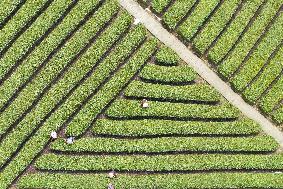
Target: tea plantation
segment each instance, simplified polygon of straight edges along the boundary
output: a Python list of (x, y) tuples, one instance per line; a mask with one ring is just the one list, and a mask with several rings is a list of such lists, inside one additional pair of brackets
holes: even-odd
[[(54, 189), (70, 188), (101, 189), (141, 189), (163, 188), (168, 189), (197, 188), (283, 188), (283, 156), (281, 148), (275, 139), (263, 132), (260, 125), (243, 114), (204, 80), (173, 51), (157, 39), (153, 35), (114, 0), (2, 0), (0, 4), (0, 188), (39, 189), (43, 188)], [(230, 43), (217, 43), (215, 37), (221, 41), (219, 31), (225, 38), (233, 36), (220, 31), (227, 26), (227, 17), (221, 17), (222, 11), (231, 12), (231, 17), (236, 18), (232, 13), (244, 11), (241, 18), (249, 19), (248, 15), (266, 10), (268, 14), (258, 18), (262, 21), (250, 17), (263, 28), (261, 23), (277, 15), (264, 36), (260, 38), (244, 63), (238, 62), (241, 68), (233, 78), (235, 86), (239, 87), (259, 69), (257, 80), (245, 87), (244, 94), (253, 99), (280, 124), (282, 120), (282, 64), (278, 64), (281, 59), (281, 16), (280, 1), (251, 1), (243, 2), (226, 0), (220, 3), (212, 1), (180, 1), (162, 0), (147, 2), (158, 15), (162, 14), (167, 27), (183, 36), (186, 25), (193, 28), (186, 31), (186, 36), (193, 35), (193, 43), (200, 52), (207, 51), (214, 63), (219, 65), (219, 70), (230, 67), (236, 66), (235, 55), (239, 56), (238, 61), (245, 56), (242, 48), (249, 48), (247, 43), (236, 39), (242, 25), (236, 27), (231, 31), (227, 27), (225, 31), (235, 32)], [(253, 43), (256, 37), (255, 32), (246, 37)], [(215, 50), (206, 50), (212, 41)], [(246, 6), (251, 6), (255, 9), (244, 12)], [(249, 96), (257, 91), (260, 98)], [(202, 27), (203, 22), (216, 27)], [(226, 56), (221, 62), (215, 60), (221, 56)], [(196, 12), (190, 10), (192, 17), (188, 17), (188, 11), (193, 8)], [(212, 22), (205, 21), (208, 16)], [(225, 50), (231, 51), (226, 55)], [(233, 66), (229, 62), (233, 61)]]
[(283, 56), (283, 49), (282, 45), (283, 35), (282, 31), (283, 27), (283, 1), (279, 0), (195, 0), (140, 0), (141, 5), (148, 7), (155, 15), (161, 19), (161, 23), (171, 32), (177, 36), (197, 54), (204, 59), (209, 61), (210, 65), (222, 78), (230, 83), (232, 88), (241, 95), (249, 103), (260, 109), (262, 113), (274, 121), (277, 125), (282, 127), (283, 119)]

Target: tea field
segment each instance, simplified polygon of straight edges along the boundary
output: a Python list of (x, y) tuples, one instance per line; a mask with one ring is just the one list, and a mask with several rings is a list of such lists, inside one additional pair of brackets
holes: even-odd
[[(78, 189), (163, 188), (173, 189), (190, 188), (283, 188), (283, 154), (277, 141), (263, 132), (260, 125), (247, 117), (225, 99), (190, 67), (173, 51), (153, 36), (149, 31), (114, 0), (2, 0), (0, 4), (0, 188), (38, 189), (43, 188), (55, 189), (70, 188)], [(265, 70), (259, 72), (258, 83), (245, 89), (257, 90), (261, 97), (259, 102), (279, 123), (282, 118), (282, 64), (277, 64), (281, 57), (280, 27), (282, 27), (278, 1), (246, 1), (254, 4), (254, 9), (268, 7), (268, 16), (278, 15), (270, 28), (270, 32), (264, 35), (244, 65), (246, 74), (251, 78), (250, 65), (255, 62)], [(177, 4), (183, 1), (149, 1), (154, 10), (168, 19), (168, 27), (173, 27), (172, 32), (186, 23), (184, 16), (200, 23), (206, 19), (196, 16), (190, 18), (187, 11), (193, 7), (198, 10), (193, 3)], [(218, 30), (207, 31), (203, 27), (203, 37), (195, 38), (201, 51), (217, 34), (225, 25), (223, 20), (216, 21)], [(220, 5), (231, 7), (218, 10), (233, 12), (239, 6), (244, 8), (247, 4), (237, 1), (225, 1)], [(260, 93), (256, 86), (267, 87), (267, 92)], [(237, 80), (242, 80), (244, 75), (239, 70)], [(198, 11), (207, 11), (212, 8), (206, 6)], [(231, 43), (222, 44), (225, 51)], [(227, 64), (220, 62), (219, 66), (229, 65), (227, 57)], [(267, 42), (277, 47), (269, 46), (264, 48)], [(214, 1), (210, 1), (212, 7), (217, 5)], [(180, 11), (170, 12), (174, 7)], [(206, 1), (200, 1), (197, 5), (202, 5)], [(268, 73), (271, 77), (265, 77), (264, 73)], [(229, 54), (233, 59), (232, 50)], [(170, 15), (175, 18), (169, 20)], [(248, 37), (252, 44), (252, 37)], [(269, 59), (270, 54), (275, 54)], [(263, 54), (268, 60), (263, 59)]]
[(154, 0), (144, 1), (140, 0), (139, 2), (161, 20), (160, 22), (171, 32), (181, 40), (199, 56), (210, 63), (211, 68), (215, 70), (222, 78), (230, 83), (232, 88), (244, 98), (247, 102), (261, 110), (262, 113), (274, 121), (279, 127), (282, 126), (283, 120), (283, 59), (282, 55), (283, 51), (282, 43), (283, 37), (282, 31), (283, 23), (283, 2), (280, 0), (252, 0), (250, 1), (242, 0)]

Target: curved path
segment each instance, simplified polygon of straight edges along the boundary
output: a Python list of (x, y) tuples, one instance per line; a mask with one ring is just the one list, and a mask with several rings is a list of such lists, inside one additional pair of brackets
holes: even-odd
[(119, 0), (120, 4), (131, 14), (137, 19), (157, 38), (166, 45), (171, 48), (187, 63), (204, 79), (211, 85), (220, 93), (232, 104), (245, 114), (248, 117), (254, 120), (260, 124), (264, 132), (265, 132), (273, 137), (277, 140), (281, 147), (283, 147), (283, 133), (258, 111), (253, 107), (244, 101), (241, 96), (234, 92), (229, 85), (222, 80), (214, 71), (209, 68), (203, 60), (199, 58), (182, 43), (178, 38), (171, 34), (149, 13), (142, 8), (138, 3), (133, 0)]

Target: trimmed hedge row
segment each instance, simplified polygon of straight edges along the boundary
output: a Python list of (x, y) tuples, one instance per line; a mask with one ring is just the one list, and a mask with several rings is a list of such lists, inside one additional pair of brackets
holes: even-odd
[(206, 20), (213, 10), (217, 5), (220, 1), (221, 0), (203, 0), (199, 2), (199, 3), (191, 14), (177, 29), (178, 34), (182, 36), (185, 40), (190, 41), (191, 39), (202, 25), (203, 25), (204, 21)]
[[(67, 92), (71, 90), (74, 86), (88, 71), (92, 67), (94, 62), (88, 61), (90, 57), (93, 58), (93, 61), (98, 61), (108, 48), (116, 41), (120, 34), (124, 32), (128, 26), (131, 20), (130, 15), (122, 15), (119, 20), (113, 24), (111, 29), (105, 31), (100, 37), (97, 41), (96, 45), (89, 49), (89, 51), (78, 60), (69, 70), (69, 72), (66, 72), (63, 78), (46, 93), (41, 100), (37, 105), (17, 126), (5, 139), (0, 147), (0, 150), (2, 155), (0, 163), (4, 163), (11, 154), (21, 143), (35, 128), (44, 118), (61, 99), (65, 96)], [(112, 14), (117, 10), (118, 6), (114, 3), (109, 2), (109, 6), (105, 6), (100, 13), (98, 11), (99, 18), (103, 19), (107, 19), (107, 14)], [(94, 53), (98, 56), (95, 59)], [(94, 28), (94, 25), (89, 25), (93, 28)], [(98, 17), (94, 20), (98, 21)], [(83, 32), (80, 34), (84, 34)]]
[(270, 113), (278, 103), (282, 100), (283, 96), (283, 76), (281, 76), (279, 80), (275, 83), (265, 96), (261, 99), (260, 104), (260, 108), (266, 113)]
[(205, 51), (216, 38), (223, 29), (230, 19), (236, 10), (239, 5), (241, 1), (239, 0), (225, 0), (218, 10), (216, 11), (209, 21), (201, 31), (193, 40), (193, 45), (202, 55)]
[[(140, 25), (132, 30), (122, 41), (111, 53), (96, 69), (94, 74), (91, 75), (83, 84), (79, 86), (73, 94), (64, 104), (69, 109), (71, 115), (72, 109), (75, 109), (81, 104), (81, 102), (95, 91), (104, 80), (110, 77), (112, 72), (118, 67), (120, 63), (124, 61), (127, 56), (144, 40), (146, 36), (146, 32), (144, 28)], [(67, 131), (67, 135), (72, 135), (74, 133), (70, 133), (70, 129), (68, 127)], [(82, 129), (80, 126), (74, 129)], [(73, 107), (71, 110), (69, 107)], [(79, 131), (82, 132), (84, 131)]]
[(244, 2), (242, 9), (239, 12), (228, 28), (219, 38), (214, 46), (210, 50), (208, 54), (209, 59), (213, 61), (213, 63), (217, 64), (221, 63), (220, 62), (229, 51), (239, 38), (242, 33), (252, 17), (253, 17), (255, 13), (259, 7), (263, 2), (263, 0), (251, 0), (253, 1), (248, 1)]
[[(100, 2), (97, 0), (91, 1), (83, 0), (78, 2), (78, 3), (69, 13), (63, 20), (41, 43), (23, 62), (17, 69), (9, 78), (9, 80), (7, 80), (2, 84), (6, 87), (0, 87), (0, 93), (2, 97), (0, 101), (1, 106), (7, 100), (20, 84), (25, 82), (39, 65), (46, 59), (49, 55), (61, 42), (80, 22), (88, 12), (89, 12)], [(0, 64), (0, 67), (7, 65), (5, 64)]]
[[(10, 183), (33, 159), (43, 148), (47, 143), (50, 138), (51, 131), (57, 130), (62, 125), (88, 95), (83, 93), (77, 89), (68, 99), (69, 100), (59, 107), (42, 125), (36, 132), (26, 143), (18, 153), (16, 157), (7, 166), (0, 174), (0, 188), (6, 188)], [(66, 90), (65, 87), (70, 87), (62, 85), (65, 83), (61, 83), (61, 85), (57, 84), (58, 88), (54, 88), (45, 95), (35, 110), (30, 114), (29, 113), (27, 117), (35, 121), (27, 120), (25, 126), (31, 127), (31, 123), (34, 125), (38, 124), (41, 120), (41, 114), (45, 114), (45, 110), (50, 111), (53, 107), (53, 105), (57, 104), (60, 100), (60, 96), (66, 94)], [(93, 65), (95, 60), (98, 61), (104, 52), (99, 48), (104, 48), (106, 44), (111, 43), (111, 40), (102, 40), (100, 45), (98, 45), (98, 49), (93, 49), (84, 60), (82, 63), (92, 64)], [(127, 26), (129, 21), (131, 21), (131, 17), (127, 14), (123, 14), (118, 17), (117, 27), (112, 26), (109, 31), (114, 30), (115, 33), (123, 28), (122, 25)], [(92, 76), (99, 79), (101, 74), (105, 73), (99, 71), (94, 73), (96, 75)], [(116, 2), (111, 1), (110, 4), (112, 3), (116, 4)], [(105, 18), (102, 14), (100, 18)], [(141, 36), (144, 37), (145, 33)], [(76, 69), (77, 71), (80, 69)]]
[(170, 83), (175, 84), (182, 83), (191, 82), (196, 79), (197, 75), (196, 73), (191, 67), (187, 66), (174, 66), (170, 67), (160, 66), (152, 64), (149, 64), (144, 67), (139, 75), (142, 79), (144, 79), (157, 82), (166, 83)]
[(280, 124), (282, 124), (283, 122), (283, 105), (281, 105), (281, 107), (276, 110), (273, 114), (273, 117), (276, 122)]
[(162, 45), (162, 46), (157, 52), (155, 57), (156, 59), (156, 64), (162, 65), (165, 66), (177, 66), (181, 59), (180, 58), (173, 50), (166, 46)]
[(163, 102), (149, 101), (149, 108), (145, 109), (140, 106), (140, 101), (128, 100), (116, 100), (112, 105), (106, 112), (107, 115), (114, 118), (122, 118), (145, 117), (161, 117), (172, 118), (191, 119), (195, 118), (200, 119), (221, 119), (238, 118), (240, 112), (231, 105), (229, 104), (224, 104), (216, 106), (209, 105), (195, 104), (187, 104), (177, 103)]
[[(31, 18), (37, 14), (47, 1), (48, 0), (27, 0), (21, 8), (9, 21), (0, 32), (0, 52), (3, 50), (12, 39), (17, 32), (19, 32), (20, 29), (25, 26), (25, 25)], [(2, 65), (0, 68), (0, 78), (2, 78), (4, 73), (5, 69), (3, 71)]]
[(104, 152), (102, 153), (121, 152), (133, 153), (140, 152), (146, 152), (150, 153), (155, 152), (220, 152), (272, 152), (276, 150), (279, 146), (273, 138), (269, 136), (257, 136), (255, 137), (243, 137), (239, 138), (229, 137), (170, 137), (154, 138), (132, 139), (124, 139), (102, 138), (83, 138), (75, 141), (74, 145), (69, 145), (62, 139), (57, 140), (51, 144), (51, 149), (59, 151), (68, 152)]
[[(57, 27), (40, 43), (34, 51), (30, 54), (10, 77), (7, 81), (3, 83), (3, 87), (0, 88), (0, 95), (4, 97), (0, 99), (2, 105), (11, 95), (16, 89), (21, 84), (28, 80), (31, 75), (36, 69), (49, 55), (61, 42), (83, 19), (87, 13), (91, 11), (95, 7), (96, 7), (99, 2), (98, 0), (89, 1), (85, 0), (81, 0), (69, 13)], [(0, 67), (4, 66), (9, 64), (0, 64)]]
[(171, 1), (172, 0), (154, 0), (151, 2), (151, 6), (154, 11), (158, 13), (162, 13), (164, 9), (168, 6)]
[[(78, 94), (73, 96), (74, 99), (69, 99), (64, 103), (66, 104), (70, 103), (69, 107), (72, 105), (73, 101), (77, 103), (78, 101), (78, 97), (82, 97), (85, 98), (93, 93), (102, 82), (106, 79), (111, 77), (113, 71), (118, 67), (120, 63), (124, 61), (127, 56), (144, 40), (146, 36), (146, 32), (144, 28), (140, 25), (127, 35), (127, 36), (117, 47), (96, 69), (96, 74), (94, 74), (85, 81), (77, 90)], [(76, 125), (73, 125), (73, 122), (71, 122), (72, 126), (68, 126), (66, 130), (66, 135), (77, 136), (86, 129), (87, 125), (80, 126)], [(96, 107), (95, 111), (101, 111), (101, 109), (98, 109), (99, 107)], [(108, 91), (109, 98), (113, 94)], [(110, 99), (104, 97), (106, 101)], [(101, 101), (101, 106), (104, 105)], [(112, 77), (112, 83), (114, 80)], [(79, 104), (75, 105), (79, 107)], [(119, 78), (116, 76), (117, 80)], [(132, 60), (133, 58), (129, 59)]]
[(92, 122), (95, 118), (106, 106), (120, 91), (129, 81), (141, 68), (153, 54), (155, 52), (157, 45), (157, 40), (150, 40), (146, 42), (122, 68), (116, 72), (114, 76), (96, 93), (80, 111), (72, 120), (67, 127), (67, 135), (76, 136), (80, 135), (90, 126)]
[(200, 171), (223, 170), (283, 170), (283, 155), (241, 155), (243, 154), (235, 155), (213, 154), (200, 154), (196, 155), (192, 154), (184, 155), (179, 154), (177, 155), (154, 155), (150, 156), (144, 155), (125, 155), (121, 156), (117, 155), (109, 155), (97, 156), (83, 155), (79, 156), (69, 155), (64, 155), (46, 154), (37, 159), (34, 166), (38, 169), (51, 170), (59, 170), (66, 171), (64, 170), (97, 171), (105, 171), (109, 170), (124, 171)]
[(270, 62), (263, 70), (263, 71), (257, 79), (251, 84), (250, 84), (248, 88), (247, 87), (243, 93), (243, 94), (246, 100), (247, 100), (251, 103), (255, 103), (261, 95), (271, 84), (282, 71), (283, 69), (283, 63), (281, 63), (279, 62), (283, 60), (283, 47), (281, 47), (281, 48)]
[[(108, 3), (100, 9), (81, 29), (76, 33), (48, 63), (40, 72), (34, 79), (33, 82), (29, 83), (21, 92), (19, 95), (12, 103), (0, 116), (0, 133), (3, 133), (17, 118), (19, 116), (31, 106), (33, 102), (36, 98), (44, 89), (60, 72), (66, 65), (89, 41), (99, 30), (103, 28), (103, 27), (119, 9), (116, 3)], [(69, 82), (76, 83), (72, 81), (77, 81), (92, 67), (92, 63), (88, 66), (84, 65), (76, 64), (68, 70), (73, 74), (72, 79), (68, 79)], [(111, 33), (105, 34), (97, 45), (103, 44), (103, 40), (111, 42), (105, 47), (98, 47), (102, 49), (101, 55), (113, 44), (122, 32), (124, 32), (126, 27), (124, 29), (118, 30), (117, 29)], [(115, 38), (111, 40), (112, 35), (116, 31), (122, 31), (119, 35), (115, 36)], [(76, 72), (80, 72), (80, 74), (75, 74)], [(30, 65), (28, 66), (32, 67), (35, 65)], [(75, 69), (74, 73), (71, 72)], [(26, 70), (22, 70), (23, 72)]]
[[(223, 1), (215, 0), (210, 1), (204, 0), (193, 2), (188, 0), (186, 1), (175, 1), (163, 15), (163, 21), (170, 31), (175, 31), (187, 42), (192, 40), (195, 50), (201, 53), (207, 52), (208, 59), (217, 65), (217, 70), (222, 77), (230, 81), (236, 91), (241, 92), (247, 102), (253, 104), (257, 103), (264, 92), (269, 88), (272, 83), (281, 73), (281, 65), (274, 62), (280, 59), (282, 49), (280, 46), (282, 35), (278, 32), (282, 30), (282, 16), (280, 13), (282, 3), (275, 0), (266, 1), (262, 0), (254, 0), (250, 1), (234, 0)], [(280, 97), (280, 92), (277, 94), (273, 93), (262, 101), (270, 101), (271, 105), (261, 102), (261, 106), (267, 106), (270, 112)], [(278, 47), (277, 57), (267, 64), (268, 58)], [(157, 80), (144, 78), (146, 82), (163, 82)], [(270, 25), (270, 29), (266, 27)], [(270, 99), (272, 95), (274, 99)], [(192, 5), (195, 8), (191, 9)]]
[[(69, 69), (69, 72), (66, 72), (63, 78), (51, 88), (37, 105), (17, 126), (11, 133), (9, 133), (0, 146), (0, 152), (2, 156), (0, 158), (0, 163), (2, 164), (7, 161), (7, 160), (18, 147), (26, 138), (42, 121), (45, 117), (62, 99), (75, 85), (89, 70), (93, 65), (93, 63), (97, 62), (106, 51), (117, 39), (128, 27), (131, 21), (131, 17), (127, 14), (121, 14), (117, 21), (112, 24), (111, 27), (102, 34), (99, 39), (97, 39), (96, 45), (89, 49), (89, 51), (84, 55), (81, 58), (74, 66)], [(107, 14), (110, 14), (116, 11), (117, 5), (109, 1), (109, 6), (105, 6), (102, 12), (98, 12), (99, 18), (104, 19), (108, 18)], [(73, 94), (80, 103), (78, 96), (78, 94)], [(96, 17), (96, 22), (98, 19)], [(50, 134), (51, 132), (45, 134)], [(91, 25), (93, 28), (95, 27)], [(66, 110), (64, 113), (66, 114)]]
[(182, 174), (153, 174), (139, 175), (119, 174), (118, 177), (113, 180), (108, 179), (105, 174), (64, 174), (60, 173), (56, 174), (46, 173), (39, 173), (26, 175), (19, 180), (19, 188), (46, 188), (44, 187), (55, 189), (67, 188), (76, 189), (87, 189), (92, 188), (101, 189), (105, 189), (109, 183), (114, 184), (115, 188), (148, 189), (156, 188), (169, 189), (198, 188), (206, 189), (209, 188), (283, 188), (283, 174), (269, 173), (225, 173), (214, 173)]
[[(28, 30), (19, 37), (4, 55), (0, 61), (0, 65), (5, 64), (5, 68), (11, 68), (28, 50), (34, 43), (40, 37), (51, 27), (54, 22), (59, 19), (62, 13), (67, 9), (69, 5), (72, 1), (71, 0), (63, 1), (57, 0), (52, 3), (47, 9), (47, 10), (43, 12), (31, 26)], [(31, 65), (33, 66), (28, 67), (25, 61), (25, 64), (18, 67), (16, 71), (6, 80), (4, 82), (0, 87), (0, 107), (2, 107), (4, 103), (8, 101), (8, 100), (13, 94), (18, 87), (22, 85), (22, 82), (26, 81), (28, 77), (32, 74), (34, 68), (36, 70), (36, 64)]]
[[(88, 52), (82, 56), (80, 60), (75, 63), (65, 74), (63, 78), (56, 83), (45, 95), (42, 99), (37, 105), (17, 126), (12, 133), (8, 135), (0, 146), (0, 151), (2, 155), (0, 159), (1, 164), (6, 161), (11, 154), (31, 132), (35, 129), (36, 125), (40, 123), (44, 118), (52, 109), (75, 85), (91, 68), (95, 62), (97, 62), (100, 58), (107, 50), (127, 28), (131, 21), (131, 17), (127, 14), (122, 15), (118, 18), (117, 22), (114, 22), (109, 29), (104, 32), (97, 40), (95, 45), (90, 48)], [(93, 17), (97, 24), (99, 18), (108, 20), (110, 15), (112, 16), (117, 10), (119, 8), (116, 4), (109, 1), (109, 4), (102, 8), (100, 12), (97, 13), (98, 17)], [(93, 23), (88, 26), (93, 29), (96, 27)], [(80, 36), (83, 41), (82, 36), (87, 34), (81, 31)], [(92, 34), (92, 31), (85, 30)], [(89, 61), (90, 57), (93, 60)], [(98, 25), (97, 28), (98, 29), (100, 25)], [(95, 53), (97, 57), (94, 56)], [(75, 96), (78, 98), (78, 95)], [(52, 94), (52, 96), (48, 95)]]
[[(75, 94), (73, 93), (72, 101), (69, 103), (64, 103), (56, 112), (52, 114), (35, 134), (31, 138), (23, 147), (14, 159), (0, 174), (0, 188), (2, 187), (4, 188), (22, 171), (43, 148), (46, 144), (50, 138), (51, 131), (56, 130), (63, 124), (78, 106), (82, 101), (76, 101), (77, 94), (83, 94), (77, 90)], [(156, 41), (149, 41), (143, 46), (143, 50), (140, 51), (140, 54), (146, 54), (145, 49), (156, 47)], [(104, 87), (101, 91), (102, 91), (104, 95), (109, 95), (110, 99), (104, 98), (108, 102), (104, 102), (104, 106), (106, 106), (113, 97), (111, 93), (105, 93), (105, 89), (109, 92), (109, 89)], [(127, 66), (127, 69), (124, 70), (127, 74), (131, 67)], [(49, 97), (54, 99), (52, 100), (58, 99), (54, 95)], [(50, 98), (46, 101), (50, 103)], [(103, 99), (103, 96), (100, 98)], [(129, 65), (132, 66), (134, 65)]]
[(272, 19), (278, 10), (281, 5), (281, 2), (276, 0), (270, 0), (265, 4), (262, 10), (255, 20), (240, 40), (237, 44), (234, 49), (227, 57), (218, 68), (219, 73), (226, 78), (229, 78), (237, 69), (239, 67), (251, 48), (252, 48), (263, 32), (268, 24)]
[(258, 46), (253, 52), (253, 53), (240, 69), (242, 69), (231, 79), (231, 83), (237, 91), (242, 91), (249, 83), (260, 71), (270, 56), (276, 48), (281, 43), (283, 38), (282, 34), (283, 26), (283, 15), (279, 15), (276, 19), (275, 23), (270, 27), (267, 33), (262, 40)]
[(183, 136), (188, 135), (255, 135), (261, 132), (261, 127), (257, 123), (252, 120), (248, 119), (243, 119), (232, 122), (208, 122), (186, 121), (157, 120), (152, 119), (134, 120), (125, 120), (121, 121), (113, 120), (102, 119), (98, 119), (94, 125), (92, 129), (93, 133), (101, 135), (130, 136), (134, 137), (145, 136), (143, 137), (149, 136), (172, 135), (179, 135)]
[(220, 95), (209, 85), (205, 84), (201, 84), (182, 86), (177, 86), (165, 85), (146, 83), (139, 81), (133, 81), (126, 89), (124, 92), (125, 96), (130, 97), (134, 97), (153, 98), (165, 100), (188, 101), (211, 102), (219, 102), (220, 98)]
[(4, 20), (8, 17), (10, 13), (14, 11), (17, 6), (21, 3), (21, 0), (2, 0), (0, 3), (0, 25), (2, 25)]
[(180, 1), (175, 1), (175, 2), (168, 10), (163, 16), (163, 21), (167, 27), (168, 27), (173, 30), (177, 25), (178, 22), (184, 17), (194, 4), (195, 4), (196, 0), (182, 0)]

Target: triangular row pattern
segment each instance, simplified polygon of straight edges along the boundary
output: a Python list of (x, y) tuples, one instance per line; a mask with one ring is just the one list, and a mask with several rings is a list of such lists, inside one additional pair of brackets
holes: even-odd
[[(233, 187), (250, 187), (283, 186), (277, 179), (283, 178), (280, 172), (283, 168), (282, 162), (283, 156), (275, 153), (278, 148), (276, 141), (262, 132), (259, 125), (247, 118), (231, 105), (188, 66), (170, 49), (159, 43), (156, 53), (152, 56), (144, 67), (140, 67), (139, 73), (132, 77), (130, 82), (109, 107), (100, 113), (92, 123), (92, 127), (82, 133), (76, 131), (80, 129), (82, 120), (67, 125), (65, 129), (68, 136), (78, 136), (72, 144), (67, 144), (65, 139), (58, 139), (51, 143), (50, 149), (35, 162), (36, 173), (29, 174), (20, 180), (20, 187), (25, 188), (38, 188), (46, 186), (58, 188), (104, 188), (112, 186), (119, 188), (203, 188), (216, 187), (220, 188)], [(93, 105), (83, 111), (81, 115), (93, 110), (97, 104), (97, 100)], [(113, 178), (108, 178), (108, 173), (118, 174)]]

